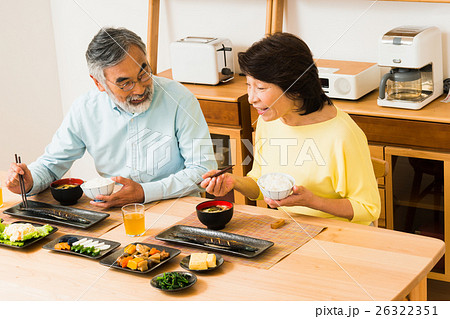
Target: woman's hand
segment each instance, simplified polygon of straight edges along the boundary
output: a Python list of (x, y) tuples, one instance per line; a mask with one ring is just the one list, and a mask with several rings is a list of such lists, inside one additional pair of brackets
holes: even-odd
[(19, 180), (19, 175), (23, 176), (25, 187), (25, 193), (28, 193), (32, 189), (33, 185), (33, 180), (32, 175), (26, 164), (22, 163), (21, 164), (11, 163), (10, 167), (8, 171), (8, 176), (6, 180), (5, 184), (9, 191), (14, 192), (12, 193), (20, 194), (21, 192)]
[(97, 195), (96, 199), (104, 201), (100, 202), (91, 201), (90, 203), (95, 206), (101, 208), (120, 207), (126, 204), (133, 203), (143, 203), (145, 199), (145, 195), (142, 186), (138, 183), (130, 179), (119, 176), (110, 178), (114, 181), (118, 183), (123, 185), (121, 189), (115, 193), (108, 196)]
[(354, 216), (353, 208), (348, 198), (339, 198), (335, 199), (331, 198), (325, 198), (315, 195), (309, 190), (302, 186), (293, 186), (293, 192), (290, 196), (278, 201), (272, 200), (268, 198), (264, 198), (265, 202), (272, 208), (277, 208), (280, 206), (302, 206), (314, 209), (336, 216), (348, 219), (350, 222)]
[(264, 198), (265, 202), (272, 208), (276, 208), (280, 206), (301, 206), (312, 207), (314, 201), (316, 197), (311, 191), (306, 188), (302, 186), (298, 186), (294, 185), (293, 189), (293, 193), (289, 196), (281, 200), (276, 201), (268, 198)]
[(225, 195), (233, 189), (236, 185), (236, 181), (235, 177), (231, 174), (225, 173), (217, 177), (209, 178), (218, 172), (218, 170), (212, 170), (202, 175), (203, 180), (200, 185), (202, 187), (209, 193), (215, 196), (220, 197)]

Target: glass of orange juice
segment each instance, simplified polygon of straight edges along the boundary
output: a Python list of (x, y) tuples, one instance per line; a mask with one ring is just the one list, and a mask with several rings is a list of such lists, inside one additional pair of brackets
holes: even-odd
[(145, 221), (144, 204), (133, 203), (132, 204), (128, 204), (122, 207), (122, 212), (124, 223), (126, 234), (133, 237), (140, 236), (145, 233)]

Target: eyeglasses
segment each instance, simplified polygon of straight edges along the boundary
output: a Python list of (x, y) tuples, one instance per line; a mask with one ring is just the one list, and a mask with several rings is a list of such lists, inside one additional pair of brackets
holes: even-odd
[(137, 81), (130, 80), (126, 80), (124, 83), (118, 84), (108, 80), (107, 81), (117, 86), (117, 87), (125, 92), (131, 91), (135, 86), (137, 82), (145, 83), (145, 82), (149, 81), (152, 77), (152, 73), (153, 72), (144, 70), (144, 73), (140, 76), (138, 77)]

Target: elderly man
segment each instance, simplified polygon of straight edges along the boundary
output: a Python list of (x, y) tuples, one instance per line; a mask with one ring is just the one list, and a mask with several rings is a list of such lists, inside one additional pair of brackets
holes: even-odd
[(107, 28), (99, 31), (88, 46), (86, 57), (90, 75), (97, 87), (76, 100), (42, 156), (28, 166), (24, 164), (11, 164), (9, 175), (6, 185), (11, 192), (20, 193), (19, 174), (23, 175), (26, 189), (29, 195), (38, 193), (47, 188), (51, 182), (62, 177), (70, 168), (75, 160), (81, 158), (86, 150), (93, 157), (97, 171), (101, 176), (110, 177), (116, 182), (123, 185), (119, 191), (109, 196), (98, 196), (97, 199), (103, 202), (91, 201), (92, 205), (105, 208), (122, 205), (133, 202), (148, 202), (156, 200), (196, 194), (201, 190), (197, 185), (203, 174), (217, 166), (213, 156), (212, 145), (207, 125), (196, 98), (182, 85), (169, 79), (153, 76), (146, 55), (146, 48), (140, 37), (126, 29)]

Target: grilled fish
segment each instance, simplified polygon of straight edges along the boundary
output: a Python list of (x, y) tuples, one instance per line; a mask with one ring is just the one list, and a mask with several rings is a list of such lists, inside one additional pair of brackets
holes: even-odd
[(175, 233), (174, 237), (186, 240), (200, 244), (212, 247), (221, 248), (238, 251), (241, 250), (252, 252), (259, 250), (257, 248), (250, 246), (234, 240), (228, 240), (217, 238), (210, 237), (202, 235), (183, 233)]
[(35, 215), (38, 215), (44, 217), (52, 218), (63, 221), (69, 221), (76, 222), (84, 224), (89, 224), (92, 222), (80, 216), (75, 214), (59, 210), (53, 208), (37, 207), (36, 208), (30, 207), (29, 208), (21, 207), (19, 210), (32, 213)]

